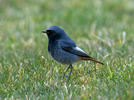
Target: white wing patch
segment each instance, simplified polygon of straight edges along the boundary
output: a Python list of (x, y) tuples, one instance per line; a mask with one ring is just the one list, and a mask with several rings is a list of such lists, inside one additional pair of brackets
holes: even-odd
[(75, 47), (75, 49), (84, 53), (85, 53), (81, 48), (77, 47)]

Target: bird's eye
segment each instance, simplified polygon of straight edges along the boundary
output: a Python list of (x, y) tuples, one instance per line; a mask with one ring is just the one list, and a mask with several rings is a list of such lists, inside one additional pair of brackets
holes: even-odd
[(52, 30), (47, 30), (48, 35), (49, 34), (52, 33)]

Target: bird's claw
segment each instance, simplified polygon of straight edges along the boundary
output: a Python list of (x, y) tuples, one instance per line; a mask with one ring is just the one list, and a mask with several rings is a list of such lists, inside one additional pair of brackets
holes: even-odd
[(72, 65), (70, 64), (68, 68), (66, 70), (63, 75), (63, 79), (64, 79), (66, 75), (66, 73), (70, 67), (70, 70), (71, 68), (68, 79), (69, 82), (72, 71)]

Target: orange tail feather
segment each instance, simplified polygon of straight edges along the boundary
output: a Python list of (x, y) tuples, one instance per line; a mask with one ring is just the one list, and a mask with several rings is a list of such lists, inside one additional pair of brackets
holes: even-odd
[(97, 60), (91, 57), (80, 57), (80, 60), (90, 60), (100, 64), (104, 65), (104, 63)]

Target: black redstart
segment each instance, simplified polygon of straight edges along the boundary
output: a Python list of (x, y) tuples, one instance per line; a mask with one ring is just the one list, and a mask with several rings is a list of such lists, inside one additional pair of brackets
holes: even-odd
[(74, 41), (69, 38), (63, 29), (57, 26), (52, 26), (50, 27), (46, 30), (42, 31), (42, 32), (47, 34), (49, 40), (48, 49), (49, 52), (53, 59), (63, 64), (68, 64), (69, 66), (66, 70), (64, 74), (64, 77), (69, 68), (71, 69), (69, 75), (68, 80), (70, 80), (70, 76), (72, 71), (72, 64), (78, 61), (83, 60), (90, 60), (101, 64), (103, 65), (105, 64), (89, 56), (81, 49), (77, 46), (76, 45)]

